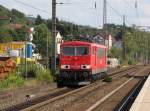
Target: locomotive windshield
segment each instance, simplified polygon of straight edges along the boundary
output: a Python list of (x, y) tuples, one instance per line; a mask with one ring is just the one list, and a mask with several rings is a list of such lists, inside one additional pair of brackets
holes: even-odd
[(85, 47), (81, 46), (82, 47), (63, 47), (63, 51), (62, 49), (63, 55), (68, 56), (79, 56), (88, 55), (89, 53), (89, 47)]
[(75, 47), (63, 47), (63, 55), (68, 56), (75, 56)]
[(89, 53), (89, 48), (87, 47), (76, 47), (76, 56), (84, 55), (88, 55)]

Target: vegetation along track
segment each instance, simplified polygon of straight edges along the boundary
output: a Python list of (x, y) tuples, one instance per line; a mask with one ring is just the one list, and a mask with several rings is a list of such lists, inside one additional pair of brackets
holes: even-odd
[[(57, 89), (55, 84), (50, 84), (52, 85), (41, 85), (34, 87), (27, 87), (19, 88), (15, 90), (8, 90), (0, 92), (0, 110), (5, 109), (10, 110), (8, 109), (12, 109), (12, 110), (20, 105), (24, 104), (28, 104), (30, 102), (25, 101), (27, 100), (26, 95), (31, 95), (32, 97), (32, 99), (40, 98), (44, 96), (45, 96), (49, 95), (47, 94), (56, 93), (54, 92), (60, 89)], [(126, 68), (122, 69), (118, 69), (114, 71), (113, 72), (112, 74), (117, 72), (126, 71), (127, 69), (131, 69), (129, 68)], [(33, 104), (29, 104), (31, 105), (24, 105), (28, 107)], [(48, 97), (47, 99), (49, 99)]]
[[(4, 109), (7, 110), (12, 110), (14, 109), (15, 111), (15, 108), (22, 109), (29, 107), (35, 104), (39, 104), (37, 103), (42, 102), (45, 100), (51, 99), (46, 96), (53, 94), (51, 93), (55, 93), (58, 89), (59, 92), (59, 89), (55, 88), (56, 87), (52, 85), (52, 88), (46, 88), (47, 86), (45, 87), (44, 85), (43, 87), (39, 89), (39, 86), (38, 88), (34, 87), (36, 88), (31, 87), (33, 88), (25, 88), (25, 90), (18, 90), (14, 92), (12, 91), (4, 91), (0, 96), (1, 97), (3, 98), (0, 101), (0, 110)], [(135, 69), (135, 67), (130, 67), (128, 68), (118, 69), (112, 72), (109, 72), (110, 75), (114, 75), (114, 76), (116, 75), (117, 77), (117, 72), (118, 73), (124, 72), (130, 69)], [(28, 94), (34, 95), (36, 96), (31, 98), (33, 99), (29, 102), (30, 101), (25, 101), (27, 100), (25, 96)], [(42, 99), (44, 97), (43, 101), (41, 100), (40, 102), (40, 100), (36, 103), (32, 104), (32, 101), (37, 101), (37, 99)], [(6, 93), (5, 95), (3, 94)], [(20, 106), (21, 104), (21, 108)]]
[(1, 110), (19, 103), (26, 101), (27, 97), (26, 99), (26, 95), (32, 95), (32, 98), (35, 98), (48, 93), (56, 90), (59, 90), (57, 89), (55, 84), (40, 84), (40, 83), (37, 85), (36, 86), (34, 82), (31, 86), (27, 85), (29, 86), (23, 86), (25, 87), (11, 89), (0, 91), (0, 110)]
[[(40, 110), (44, 111), (51, 110), (53, 111), (56, 110), (60, 111), (59, 110), (65, 109), (65, 107), (69, 107), (71, 108), (70, 104), (76, 103), (76, 101), (80, 101), (81, 100), (82, 102), (82, 98), (92, 94), (93, 92), (97, 92), (99, 90), (103, 91), (104, 87), (107, 86), (107, 88), (110, 84), (111, 83), (106, 83), (101, 80), (87, 86), (83, 87), (77, 89), (64, 94), (48, 100), (41, 103), (35, 105), (31, 107), (24, 109), (24, 111), (37, 110), (42, 111)], [(127, 69), (123, 71), (119, 71), (119, 73), (115, 72), (115, 74), (113, 73), (111, 73), (112, 77), (114, 82), (117, 81), (118, 78), (121, 78), (128, 79), (124, 76), (130, 73), (135, 73), (137, 70), (137, 68), (133, 67), (132, 68), (128, 68), (128, 71)]]
[(24, 100), (24, 102), (13, 105), (10, 106), (2, 109), (0, 110), (4, 111), (2, 110), (7, 111), (19, 111), (20, 110), (31, 106), (44, 101), (48, 99), (50, 99), (63, 94), (68, 92), (74, 89), (65, 88), (61, 88), (63, 89), (56, 89), (47, 94), (45, 94), (39, 97), (32, 99), (30, 99), (30, 97), (27, 97), (25, 102)]

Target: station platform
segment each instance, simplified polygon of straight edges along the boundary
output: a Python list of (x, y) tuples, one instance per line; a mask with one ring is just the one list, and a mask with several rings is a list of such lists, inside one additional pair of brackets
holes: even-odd
[(129, 111), (150, 111), (150, 76), (149, 76), (146, 81), (139, 94), (135, 100)]

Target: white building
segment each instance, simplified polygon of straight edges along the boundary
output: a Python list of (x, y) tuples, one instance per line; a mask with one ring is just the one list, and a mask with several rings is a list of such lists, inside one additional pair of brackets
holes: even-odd
[(110, 35), (106, 38), (105, 43), (105, 44), (109, 50), (112, 48), (113, 40), (112, 41), (112, 36)]
[(111, 49), (113, 44), (113, 37), (110, 35), (105, 38), (106, 37), (99, 35), (97, 35), (92, 38), (96, 43), (97, 43), (106, 45), (108, 49)]
[(56, 43), (57, 49), (56, 47), (57, 51), (56, 54), (59, 55), (60, 53), (60, 46), (63, 41), (63, 38), (60, 34), (60, 32), (57, 32), (56, 39)]

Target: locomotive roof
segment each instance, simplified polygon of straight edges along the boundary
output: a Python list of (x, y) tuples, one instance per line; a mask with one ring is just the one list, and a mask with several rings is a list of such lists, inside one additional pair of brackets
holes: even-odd
[(106, 48), (106, 46), (101, 44), (93, 43), (80, 41), (67, 41), (61, 44), (64, 45), (70, 45), (77, 44), (88, 45), (95, 46), (99, 46), (103, 48)]

